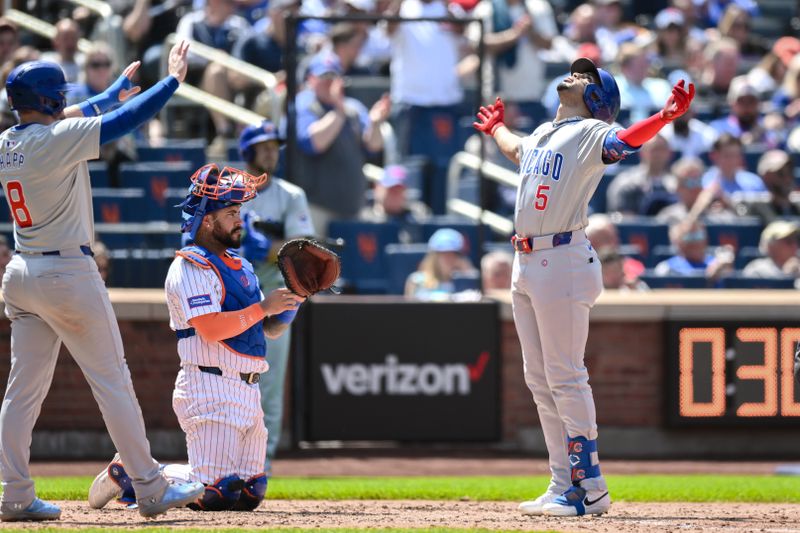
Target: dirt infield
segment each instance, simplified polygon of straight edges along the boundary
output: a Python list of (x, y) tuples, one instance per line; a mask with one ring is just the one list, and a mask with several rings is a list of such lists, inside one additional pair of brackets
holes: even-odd
[[(113, 505), (102, 511), (91, 510), (85, 502), (59, 502), (63, 510), (62, 520), (58, 524), (63, 528), (108, 527), (142, 528), (160, 526), (179, 530), (183, 528), (314, 528), (331, 527), (369, 528), (420, 528), (443, 527), (519, 530), (545, 530), (617, 533), (669, 531), (714, 533), (719, 532), (781, 532), (800, 531), (797, 521), (800, 511), (800, 505), (742, 504), (667, 504), (615, 503), (610, 513), (601, 517), (562, 518), (522, 517), (516, 510), (516, 503), (504, 502), (378, 501), (304, 501), (270, 500), (254, 513), (199, 513), (183, 509), (173, 510), (158, 520), (145, 520), (135, 511)], [(51, 522), (39, 524), (23, 524), (3, 523), (0, 528), (18, 528), (33, 529), (57, 523)]]

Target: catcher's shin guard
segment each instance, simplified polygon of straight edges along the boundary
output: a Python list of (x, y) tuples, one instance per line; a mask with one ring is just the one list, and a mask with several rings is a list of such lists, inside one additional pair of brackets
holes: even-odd
[(250, 478), (245, 482), (239, 499), (234, 505), (232, 510), (237, 511), (252, 511), (256, 509), (264, 498), (267, 490), (268, 479), (264, 473)]
[(195, 502), (188, 505), (190, 509), (201, 511), (219, 511), (230, 510), (240, 498), (244, 483), (238, 475), (232, 475), (218, 479), (215, 483), (206, 485), (203, 496)]

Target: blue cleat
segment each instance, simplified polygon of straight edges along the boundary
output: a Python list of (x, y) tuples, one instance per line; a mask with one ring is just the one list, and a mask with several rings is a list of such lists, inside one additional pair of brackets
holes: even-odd
[(3, 503), (0, 507), (0, 521), (6, 522), (19, 521), (35, 521), (58, 520), (61, 515), (61, 510), (58, 506), (46, 502), (36, 497), (31, 504), (24, 508), (21, 508), (23, 504), (17, 503)]

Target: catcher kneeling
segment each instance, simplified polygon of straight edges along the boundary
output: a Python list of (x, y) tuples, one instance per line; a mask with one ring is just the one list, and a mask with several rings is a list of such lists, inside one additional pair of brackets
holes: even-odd
[[(183, 212), (182, 232), (189, 232), (194, 244), (178, 251), (168, 273), (165, 285), (171, 328), (175, 331), (181, 365), (173, 395), (173, 408), (185, 434), (189, 464), (164, 464), (163, 471), (168, 478), (184, 481), (199, 481), (206, 485), (204, 496), (188, 506), (196, 510), (255, 510), (265, 496), (268, 479), (263, 472), (268, 434), (264, 425), (258, 383), (260, 374), (267, 371), (265, 333), (268, 338), (277, 338), (289, 327), (300, 305), (309, 295), (332, 286), (339, 274), (339, 260), (337, 255), (309, 240), (299, 239), (286, 243), (278, 256), (289, 288), (276, 289), (265, 297), (249, 262), (231, 250), (240, 247), (245, 229), (239, 213), (241, 204), (255, 197), (258, 186), (265, 176), (256, 177), (240, 170), (212, 165), (202, 166), (191, 178), (189, 193), (180, 206)], [(89, 502), (92, 508), (101, 508), (114, 498), (125, 504), (137, 502), (130, 479), (118, 455), (95, 479), (89, 491)]]

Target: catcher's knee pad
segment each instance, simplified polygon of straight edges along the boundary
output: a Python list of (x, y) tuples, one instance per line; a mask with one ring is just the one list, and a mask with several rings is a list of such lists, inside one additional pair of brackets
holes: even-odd
[(204, 493), (202, 497), (194, 503), (188, 505), (188, 507), (194, 510), (209, 511), (219, 511), (230, 510), (239, 499), (245, 483), (236, 474), (218, 479), (215, 483), (206, 485)]
[(596, 440), (589, 440), (582, 436), (577, 437), (568, 439), (568, 448), (569, 460), (571, 467), (571, 479), (574, 484), (580, 483), (583, 479), (600, 477), (600, 468), (597, 453), (597, 445)]
[(244, 487), (238, 500), (232, 508), (236, 511), (252, 511), (257, 508), (265, 496), (267, 488), (268, 480), (265, 474), (260, 474), (251, 478), (244, 482)]

